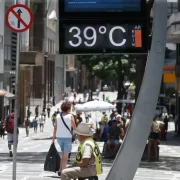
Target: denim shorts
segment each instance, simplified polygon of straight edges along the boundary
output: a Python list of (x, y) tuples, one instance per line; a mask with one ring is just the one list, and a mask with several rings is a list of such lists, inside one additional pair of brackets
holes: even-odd
[(56, 138), (58, 143), (60, 146), (62, 152), (66, 153), (70, 153), (72, 148), (72, 138), (57, 138), (59, 137)]
[(109, 141), (108, 139), (107, 144), (110, 144), (112, 141), (115, 145), (119, 145), (121, 143), (117, 140), (115, 140)]

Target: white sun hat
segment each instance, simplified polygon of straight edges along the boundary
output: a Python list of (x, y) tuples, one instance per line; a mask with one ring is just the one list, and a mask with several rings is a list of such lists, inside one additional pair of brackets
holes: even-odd
[(119, 113), (116, 117), (117, 118), (121, 118), (122, 117)]
[(77, 127), (75, 131), (74, 129), (74, 133), (78, 135), (87, 136), (93, 136), (94, 133), (93, 132), (89, 125), (90, 124), (84, 123), (80, 123)]

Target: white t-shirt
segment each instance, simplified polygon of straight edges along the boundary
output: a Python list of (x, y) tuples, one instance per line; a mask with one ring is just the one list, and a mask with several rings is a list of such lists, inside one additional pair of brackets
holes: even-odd
[(44, 124), (45, 120), (45, 117), (41, 115), (39, 118), (39, 122), (40, 124)]
[[(64, 124), (61, 118), (60, 114), (58, 114), (57, 117), (57, 126), (56, 137), (59, 138), (72, 138), (72, 135)], [(63, 115), (63, 117), (64, 121), (71, 131), (71, 121), (72, 115), (70, 114), (66, 114), (68, 115)]]

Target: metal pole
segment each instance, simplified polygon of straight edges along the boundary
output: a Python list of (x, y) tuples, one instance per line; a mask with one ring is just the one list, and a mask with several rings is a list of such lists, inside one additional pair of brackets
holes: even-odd
[[(20, 35), (21, 34), (17, 33), (17, 41), (16, 58), (16, 68), (15, 85), (15, 109), (14, 126), (14, 134), (13, 151), (13, 180), (16, 180), (16, 170), (17, 154), (17, 149), (18, 137), (17, 133), (18, 117), (18, 89), (19, 73), (19, 61), (20, 45)], [(14, 4), (18, 4), (18, 0), (14, 0)]]
[[(106, 179), (107, 180), (133, 180), (136, 171), (138, 167), (142, 157), (145, 146), (147, 142), (148, 137), (152, 123), (153, 118), (155, 114), (155, 110), (157, 103), (163, 71), (166, 40), (167, 22), (167, 1), (163, 0), (155, 0), (155, 7), (154, 5), (155, 14), (153, 22), (153, 33), (152, 40), (151, 49), (148, 56), (147, 66), (146, 67), (144, 76), (139, 95), (133, 115), (132, 120), (129, 127), (123, 143), (118, 153), (110, 171)], [(137, 125), (141, 124), (141, 126)]]
[[(179, 81), (178, 80), (179, 77), (176, 72), (176, 79), (177, 77), (176, 83), (176, 87), (177, 85), (176, 90), (176, 116), (178, 116), (178, 135), (180, 135), (180, 108), (179, 110), (180, 106), (180, 97), (178, 91), (178, 85)], [(176, 46), (176, 68), (178, 68), (180, 64), (180, 43), (177, 43)], [(178, 0), (178, 12), (180, 12), (180, 0)]]

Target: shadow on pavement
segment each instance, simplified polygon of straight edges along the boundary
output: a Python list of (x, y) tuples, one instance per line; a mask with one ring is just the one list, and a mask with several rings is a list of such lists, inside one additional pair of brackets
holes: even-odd
[(163, 156), (165, 157), (160, 157), (160, 160), (157, 162), (141, 162), (139, 167), (141, 168), (145, 168), (157, 170), (170, 171), (180, 171), (180, 157), (171, 157)]
[(44, 176), (47, 178), (51, 178), (56, 179), (54, 178), (59, 179), (61, 178), (58, 176)]
[[(180, 171), (180, 157), (170, 157), (164, 156), (159, 158), (161, 159), (157, 162), (151, 162), (143, 161), (141, 162), (139, 167), (142, 168), (147, 168), (156, 170), (171, 171)], [(20, 163), (27, 163), (31, 164), (35, 163), (40, 164), (44, 164), (47, 153), (48, 152), (28, 152), (24, 153), (18, 153), (17, 158), (17, 162)], [(0, 153), (0, 163), (3, 162), (12, 162), (12, 158), (9, 157), (9, 153)], [(103, 167), (111, 167), (113, 162), (114, 161), (110, 159), (106, 159), (102, 158)], [(73, 152), (70, 159), (69, 164), (72, 164), (75, 158), (76, 154), (76, 152)]]
[(167, 140), (165, 141), (161, 141), (160, 145), (166, 145), (169, 146), (167, 145), (174, 146), (180, 146), (180, 136), (177, 135), (173, 132), (175, 131), (168, 131), (167, 138)]
[[(47, 152), (24, 152), (26, 153), (22, 152), (24, 153), (18, 153), (17, 156), (17, 162), (22, 163), (42, 163), (42, 165), (45, 161), (45, 157), (46, 159)], [(13, 159), (9, 157), (9, 153), (0, 153), (0, 163), (3, 162), (12, 162), (13, 160)]]
[[(17, 154), (17, 162), (20, 163), (29, 163), (31, 164), (35, 163), (40, 164), (44, 164), (46, 158), (47, 152), (22, 152), (21, 154), (21, 152)], [(0, 163), (3, 162), (12, 162), (12, 158), (9, 157), (9, 153), (0, 153)], [(113, 162), (113, 160), (107, 159), (103, 159), (102, 157), (103, 166), (106, 167), (111, 167)], [(71, 155), (70, 159), (69, 164), (72, 164), (75, 159), (77, 153), (76, 152), (72, 152)]]
[(52, 140), (52, 137), (47, 137), (45, 138), (32, 138), (32, 140)]

